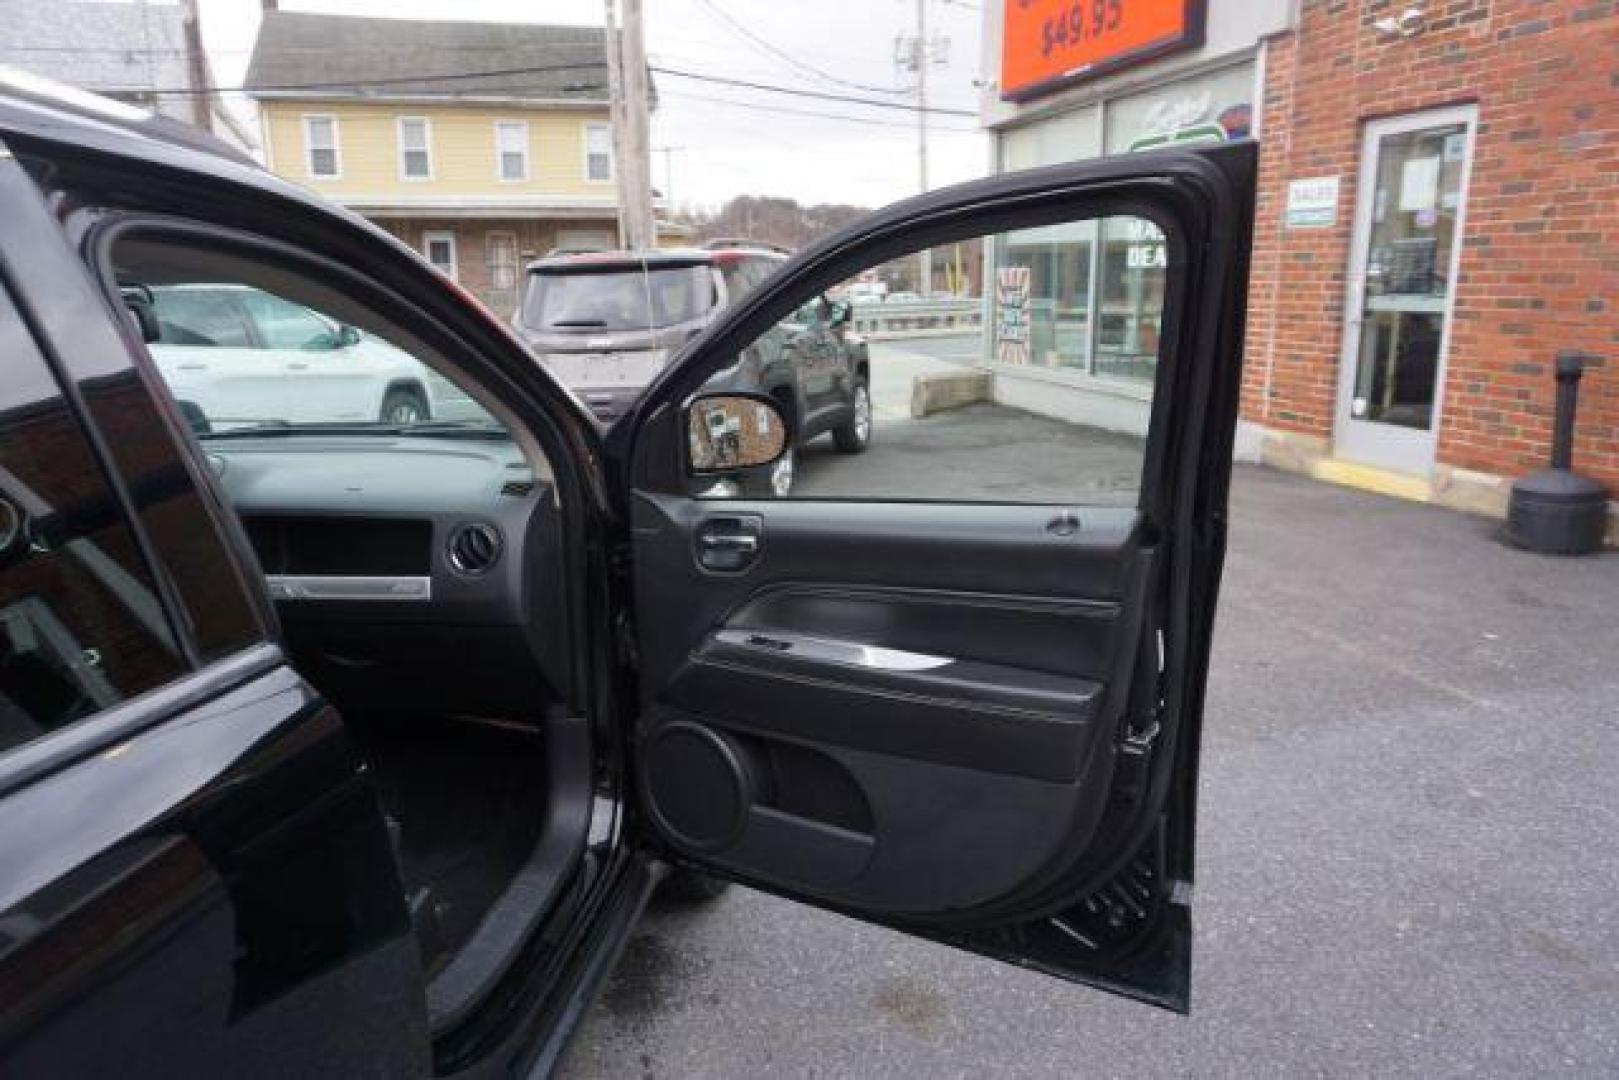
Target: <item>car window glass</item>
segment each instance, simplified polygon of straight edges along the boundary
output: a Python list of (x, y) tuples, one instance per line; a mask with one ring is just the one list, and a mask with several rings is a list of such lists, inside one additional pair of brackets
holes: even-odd
[(766, 258), (755, 258), (747, 261), (749, 275), (754, 287), (764, 283), (784, 261), (780, 259)]
[(533, 329), (580, 330), (633, 330), (665, 327), (700, 319), (714, 303), (714, 288), (708, 265), (641, 268), (532, 272), (523, 307), (523, 323)]
[(180, 676), (185, 666), (151, 575), (83, 431), (9, 300), (0, 295), (0, 354), (7, 358), (6, 379), (0, 382), (0, 753)]
[(943, 500), (1133, 506), (1139, 495), (1171, 258), (1169, 241), (1153, 221), (1124, 215), (975, 237), (867, 267), (821, 297), (811, 297), (753, 343), (728, 378), (737, 389), (767, 393), (781, 404), (795, 437), (793, 454), (776, 465), (706, 487), (709, 496)]
[(157, 297), (227, 297), (252, 315), (263, 345), (250, 354), (231, 353), (207, 360), (162, 338), (147, 348), (182, 415), (202, 442), (247, 429), (341, 425), (365, 429), (440, 423), (505, 430), (456, 383), (419, 358), (430, 352), (397, 328), (358, 308), (316, 278), (201, 251), (181, 243), (130, 238), (114, 249), (114, 272), (122, 288), (148, 288)]
[(228, 292), (208, 289), (154, 288), (153, 305), (158, 321), (161, 343), (177, 345), (226, 347), (249, 347), (253, 344), (241, 312)]
[(325, 350), (338, 347), (336, 328), (307, 308), (259, 290), (244, 289), (238, 298), (252, 321), (263, 346), (270, 349)]
[(725, 283), (728, 303), (734, 304), (751, 290), (756, 283), (750, 271), (748, 260), (729, 260), (719, 264), (719, 269)]

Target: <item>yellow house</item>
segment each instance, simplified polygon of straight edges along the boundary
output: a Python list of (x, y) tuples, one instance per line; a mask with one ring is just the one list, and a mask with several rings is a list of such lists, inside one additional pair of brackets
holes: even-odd
[(266, 11), (246, 82), (259, 107), (267, 167), (378, 222), (504, 315), (514, 309), (522, 264), (555, 248), (601, 249), (617, 246), (616, 186), (609, 119), (604, 31), (586, 27), (400, 20)]

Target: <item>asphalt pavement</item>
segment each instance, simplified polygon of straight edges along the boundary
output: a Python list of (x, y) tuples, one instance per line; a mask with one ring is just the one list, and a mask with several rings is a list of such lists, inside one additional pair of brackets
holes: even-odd
[[(707, 909), (651, 912), (563, 1064), (567, 1077), (1033, 1076), (1512, 1075), (1619, 1072), (1619, 779), (1619, 554), (1560, 561), (1502, 547), (1490, 521), (1239, 466), (1207, 711), (1200, 806), (1192, 1016), (1184, 1018), (736, 887)], [(992, 406), (977, 406), (984, 424), (1059, 447), (1074, 461), (1092, 461), (1108, 439)], [(911, 425), (890, 415), (870, 453), (887, 445), (895, 470), (935, 461), (904, 448), (968, 418), (945, 415)], [(1002, 466), (981, 449), (951, 454), (955, 488), (1018, 496)], [(816, 461), (806, 453), (803, 483), (817, 484)]]

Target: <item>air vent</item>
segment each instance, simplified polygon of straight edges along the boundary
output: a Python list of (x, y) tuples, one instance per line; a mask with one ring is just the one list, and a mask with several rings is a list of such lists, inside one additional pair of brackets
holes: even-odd
[(450, 564), (459, 572), (470, 575), (479, 575), (488, 571), (498, 561), (502, 546), (500, 533), (494, 526), (482, 523), (472, 523), (459, 526), (451, 533), (447, 553)]
[(506, 482), (502, 485), (501, 492), (502, 496), (517, 497), (525, 497), (533, 491), (536, 483), (532, 480), (512, 480)]

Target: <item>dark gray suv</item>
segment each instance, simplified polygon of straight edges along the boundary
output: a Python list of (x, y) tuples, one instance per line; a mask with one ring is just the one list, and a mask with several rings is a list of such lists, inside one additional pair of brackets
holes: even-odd
[[(546, 368), (580, 397), (599, 421), (608, 426), (622, 415), (678, 349), (705, 328), (715, 315), (771, 275), (786, 258), (778, 249), (744, 242), (725, 241), (703, 248), (565, 254), (537, 260), (528, 267), (523, 300), (513, 321)], [(852, 309), (847, 301), (820, 297), (802, 306), (747, 351), (738, 364), (714, 376), (710, 389), (761, 392), (777, 400), (792, 427), (794, 448), (829, 431), (840, 452), (864, 451), (873, 433), (868, 345), (849, 326)], [(764, 475), (743, 480), (762, 494), (786, 495), (792, 486), (795, 454), (788, 453)]]

